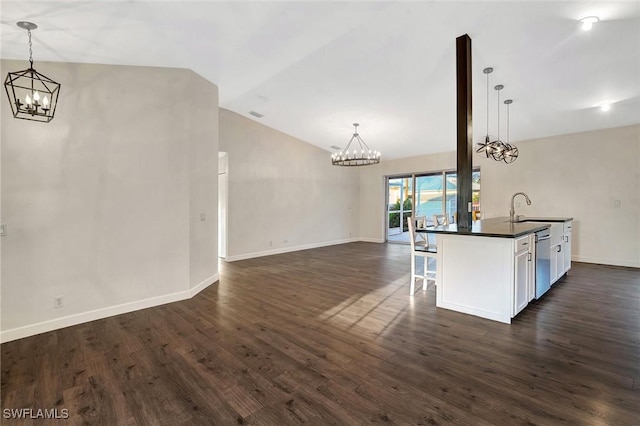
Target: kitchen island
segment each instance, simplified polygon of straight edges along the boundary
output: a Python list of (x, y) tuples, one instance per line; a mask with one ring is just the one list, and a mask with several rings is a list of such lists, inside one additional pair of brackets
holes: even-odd
[(471, 229), (461, 230), (454, 224), (425, 229), (417, 231), (436, 234), (437, 243), (436, 306), (505, 323), (509, 323), (535, 296), (535, 259), (536, 233), (549, 229), (554, 221), (561, 222), (566, 218), (552, 218), (543, 222), (543, 218), (522, 219), (517, 223), (511, 223), (507, 217), (487, 219), (474, 222)]

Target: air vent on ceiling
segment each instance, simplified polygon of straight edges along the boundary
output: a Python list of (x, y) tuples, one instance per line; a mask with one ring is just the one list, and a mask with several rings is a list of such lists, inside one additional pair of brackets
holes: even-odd
[(250, 111), (249, 114), (255, 117), (260, 118), (264, 117), (264, 115), (259, 113), (255, 111)]
[(332, 144), (331, 148), (337, 150), (341, 149), (341, 147), (333, 145)]

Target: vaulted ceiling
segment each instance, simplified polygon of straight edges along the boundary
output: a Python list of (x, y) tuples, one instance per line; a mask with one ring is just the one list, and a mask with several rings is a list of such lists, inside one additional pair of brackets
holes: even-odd
[[(455, 37), (467, 33), (473, 40), (474, 140), (486, 133), (486, 81), (482, 69), (491, 65), (495, 70), (490, 76), (489, 133), (496, 135), (498, 102), (493, 85), (502, 84), (506, 87), (500, 94), (501, 136), (506, 130), (504, 99), (513, 99), (510, 112), (511, 141), (640, 123), (640, 2), (485, 1), (359, 2), (293, 1), (195, 1), (45, 1), (1, 1), (1, 58), (28, 59), (26, 32), (14, 24), (24, 19), (40, 26), (33, 33), (34, 61), (56, 61), (189, 68), (219, 86), (221, 106), (330, 151), (332, 145), (343, 147), (352, 135), (352, 122), (360, 122), (360, 134), (369, 145), (383, 152), (384, 160), (455, 149)], [(581, 31), (578, 19), (596, 14), (600, 20), (591, 31)], [(610, 102), (612, 109), (604, 114), (597, 106)], [(248, 114), (251, 110), (265, 115), (260, 120)]]

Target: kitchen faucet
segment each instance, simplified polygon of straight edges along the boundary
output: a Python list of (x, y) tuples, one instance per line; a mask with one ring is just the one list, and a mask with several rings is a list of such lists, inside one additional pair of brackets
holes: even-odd
[(511, 198), (510, 211), (510, 222), (512, 223), (516, 222), (515, 218), (515, 213), (514, 202), (515, 198), (517, 195), (521, 195), (525, 197), (526, 203), (527, 205), (531, 205), (531, 201), (527, 195), (523, 192), (515, 192)]

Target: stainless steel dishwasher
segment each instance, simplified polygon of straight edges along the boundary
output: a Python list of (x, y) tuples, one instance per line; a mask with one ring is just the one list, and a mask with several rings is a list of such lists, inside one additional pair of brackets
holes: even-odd
[(535, 238), (536, 248), (535, 246), (536, 260), (535, 264), (536, 270), (536, 279), (535, 283), (536, 295), (536, 299), (538, 299), (550, 289), (551, 276), (550, 265), (551, 256), (550, 255), (550, 229), (545, 229), (535, 233)]

